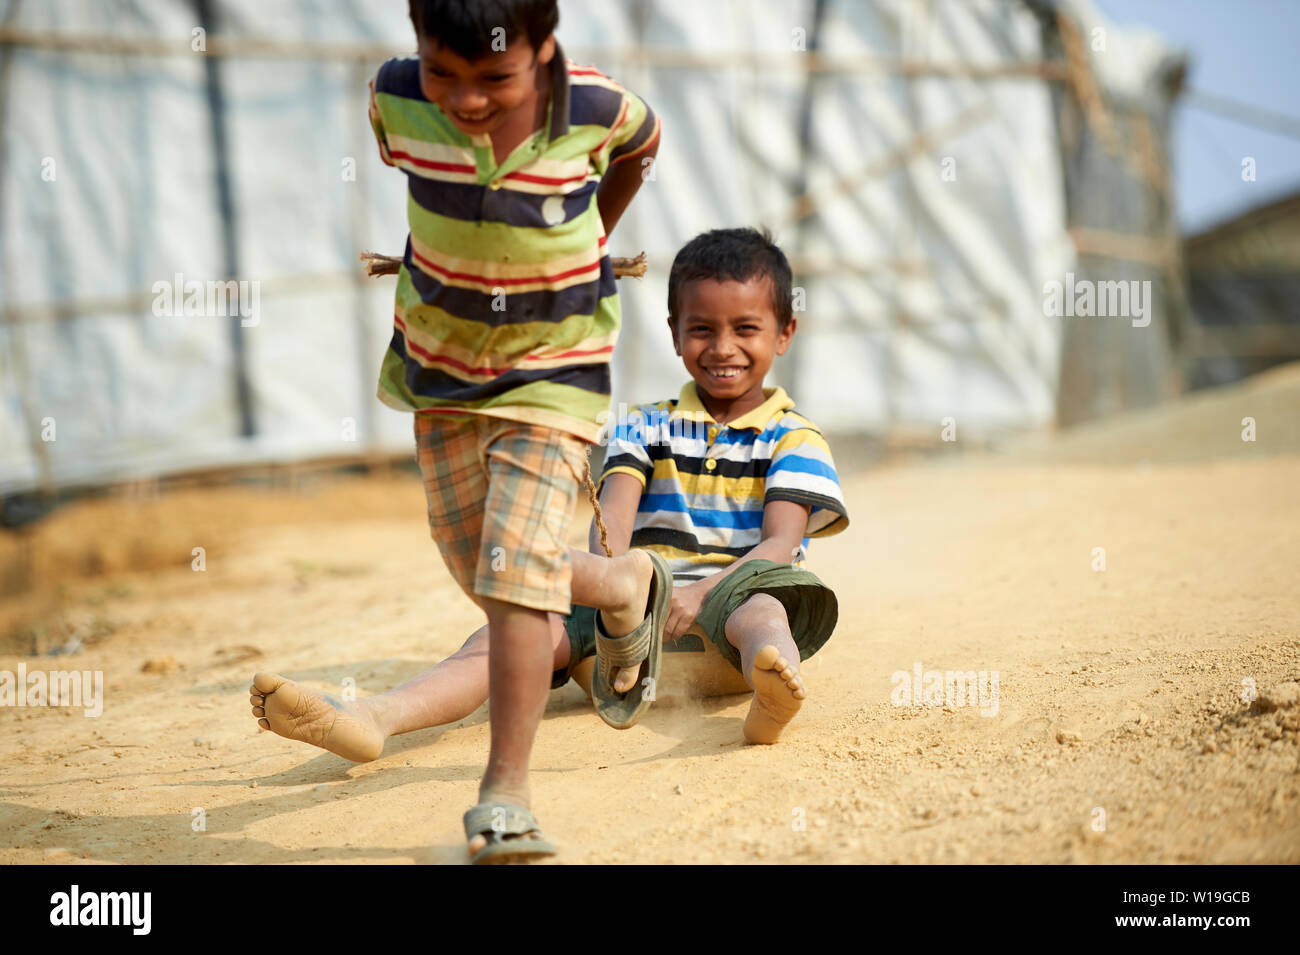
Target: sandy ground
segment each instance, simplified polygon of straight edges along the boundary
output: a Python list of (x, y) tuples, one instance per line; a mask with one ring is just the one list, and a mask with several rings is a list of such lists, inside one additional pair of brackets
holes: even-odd
[[(702, 700), (670, 691), (633, 730), (608, 730), (573, 685), (554, 692), (534, 755), (534, 809), (565, 862), (1210, 862), (1300, 862), (1300, 588), (1300, 373), (1293, 369), (1253, 384), (996, 456), (881, 469), (844, 478), (852, 529), (812, 547), (810, 565), (840, 594), (841, 620), (831, 644), (804, 668), (811, 698), (778, 747), (742, 746), (743, 695)], [(36, 578), (6, 598), (1, 667), (102, 669), (106, 703), (97, 720), (69, 708), (0, 708), (0, 861), (139, 863), (466, 862), (459, 817), (473, 802), (489, 739), (486, 707), (457, 725), (392, 739), (382, 759), (363, 766), (256, 729), (245, 694), (253, 671), (270, 668), (335, 692), (351, 677), (362, 696), (382, 691), (452, 651), (480, 621), (449, 579), (426, 532), (419, 482), (404, 477), (324, 485), (292, 497), (251, 491), (193, 492), (150, 501), (108, 500), (65, 508), (28, 535), (0, 543), (2, 579)], [(998, 705), (894, 705), (914, 668), (998, 673)], [(1258, 415), (1259, 441), (1240, 441), (1241, 416)], [(193, 546), (206, 547), (206, 571), (191, 570)], [(29, 655), (70, 641), (73, 655)]]

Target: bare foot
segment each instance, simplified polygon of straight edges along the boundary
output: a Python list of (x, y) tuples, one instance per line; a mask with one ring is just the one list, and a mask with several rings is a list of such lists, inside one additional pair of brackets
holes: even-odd
[(348, 704), (326, 695), (313, 691), (273, 673), (256, 673), (250, 688), (250, 705), (259, 725), (283, 737), (318, 746), (352, 761), (363, 762), (374, 760), (381, 754), (386, 736), (364, 707)]
[[(635, 583), (630, 599), (624, 607), (617, 611), (601, 611), (600, 616), (606, 632), (611, 637), (623, 636), (635, 630), (645, 618), (649, 609), (649, 597), (654, 575), (653, 565), (648, 554), (640, 550), (633, 549), (616, 559), (629, 561), (634, 569)], [(613, 688), (620, 693), (625, 693), (634, 687), (640, 671), (640, 664), (632, 667), (616, 668), (611, 673)]]
[(800, 709), (807, 694), (797, 669), (782, 657), (775, 646), (768, 645), (759, 650), (755, 658), (751, 675), (754, 691), (750, 709), (743, 728), (744, 737), (748, 742), (769, 744), (777, 741), (781, 732)]

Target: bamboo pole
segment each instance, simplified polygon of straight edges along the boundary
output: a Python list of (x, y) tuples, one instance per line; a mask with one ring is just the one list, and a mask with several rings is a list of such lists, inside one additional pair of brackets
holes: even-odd
[[(575, 47), (565, 52), (579, 60), (597, 59), (629, 67), (645, 67), (675, 70), (720, 70), (737, 68), (758, 73), (806, 71), (847, 75), (891, 75), (982, 79), (1031, 79), (1062, 82), (1067, 76), (1066, 64), (1052, 61), (1015, 61), (1003, 63), (952, 62), (925, 62), (890, 56), (834, 56), (810, 52), (774, 53), (770, 51), (740, 50), (709, 52), (635, 46), (631, 47)], [(383, 43), (327, 43), (206, 35), (201, 52), (193, 49), (191, 35), (170, 37), (97, 35), (0, 27), (0, 45), (104, 55), (133, 56), (186, 56), (199, 55), (272, 59), (334, 60), (371, 60), (380, 62), (405, 52)]]
[[(361, 252), (360, 259), (365, 262), (366, 274), (374, 276), (397, 274), (402, 264), (402, 257), (372, 252)], [(643, 251), (635, 258), (615, 257), (611, 259), (615, 278), (630, 277), (641, 278), (647, 273), (647, 254)]]

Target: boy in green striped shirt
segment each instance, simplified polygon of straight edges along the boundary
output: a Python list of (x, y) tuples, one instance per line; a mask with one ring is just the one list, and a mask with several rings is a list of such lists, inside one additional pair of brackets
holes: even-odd
[[(609, 363), (621, 320), (607, 238), (642, 183), (658, 146), (659, 121), (643, 101), (596, 70), (566, 61), (553, 35), (559, 18), (555, 0), (409, 0), (419, 56), (388, 60), (371, 83), (370, 118), (383, 160), (407, 174), (409, 235), (396, 291), (393, 337), (381, 368), (378, 398), (392, 408), (413, 412), (417, 453), (424, 479), (431, 533), (458, 585), (485, 611), (489, 633), (491, 749), (477, 804), (464, 818), (469, 847), (475, 863), (554, 853), (529, 811), (528, 758), (551, 684), (552, 647), (573, 599), (599, 607), (609, 637), (661, 636), (664, 620), (642, 621), (672, 587), (666, 564), (639, 551), (611, 559), (568, 553), (568, 532), (589, 445), (599, 440), (599, 416), (609, 408)], [(254, 713), (265, 713), (279, 678), (263, 673), (254, 678)]]

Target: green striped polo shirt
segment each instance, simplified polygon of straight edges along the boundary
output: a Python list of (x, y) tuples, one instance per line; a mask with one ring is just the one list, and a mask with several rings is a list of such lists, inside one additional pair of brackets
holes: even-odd
[(396, 289), (393, 336), (381, 367), (378, 397), (392, 408), (424, 413), (481, 414), (545, 425), (596, 443), (600, 416), (610, 405), (610, 360), (620, 327), (619, 299), (595, 194), (602, 176), (612, 164), (638, 160), (659, 138), (659, 121), (642, 100), (593, 68), (567, 62), (558, 47), (551, 65), (551, 93), (546, 124), (497, 166), (489, 137), (464, 135), (421, 91), (419, 58), (395, 58), (385, 63), (371, 82), (370, 118), (383, 160), (407, 173), (409, 234)]

